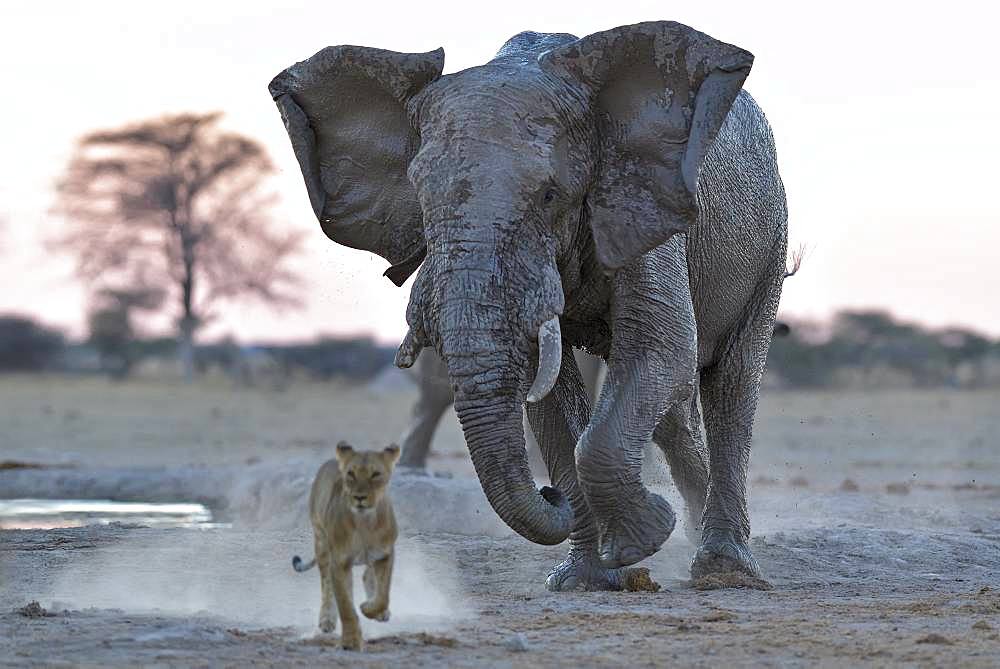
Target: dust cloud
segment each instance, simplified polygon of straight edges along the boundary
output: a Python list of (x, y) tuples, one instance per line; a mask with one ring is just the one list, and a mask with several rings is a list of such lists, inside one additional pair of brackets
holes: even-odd
[[(317, 632), (320, 592), (318, 568), (303, 574), (292, 571), (292, 555), (312, 556), (313, 540), (305, 509), (309, 479), (293, 469), (268, 480), (273, 486), (262, 485), (262, 480), (247, 480), (233, 487), (239, 501), (253, 508), (240, 508), (234, 499), (229, 511), (235, 519), (236, 532), (219, 529), (137, 529), (130, 533), (131, 539), (76, 556), (52, 581), (51, 591), (41, 600), (57, 609), (118, 609), (130, 613), (207, 617), (245, 628), (289, 628), (294, 634), (309, 635)], [(458, 621), (467, 622), (473, 615), (462, 603), (467, 600), (456, 579), (457, 565), (439, 556), (429, 560), (421, 549), (418, 537), (404, 536), (398, 540), (391, 595), (391, 619), (387, 624), (362, 619), (363, 632), (370, 637), (414, 631), (445, 631)], [(365, 599), (361, 579), (362, 568), (355, 568), (355, 608)], [(245, 518), (271, 517), (267, 524), (246, 523)], [(410, 502), (405, 484), (397, 502)]]

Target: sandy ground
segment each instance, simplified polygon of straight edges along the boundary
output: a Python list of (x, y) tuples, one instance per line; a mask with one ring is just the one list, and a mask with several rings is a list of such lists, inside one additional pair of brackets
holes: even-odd
[[(471, 474), (459, 431), (451, 415), (444, 420), (431, 468), (452, 478), (399, 475), (392, 490), (402, 527), (390, 623), (366, 625), (367, 649), (361, 656), (337, 649), (337, 638), (316, 636), (319, 591), (316, 573), (294, 574), (289, 556), (311, 552), (304, 500), (312, 471), (342, 437), (362, 446), (387, 444), (403, 430), (413, 391), (390, 393), (327, 385), (298, 385), (283, 393), (232, 389), (225, 385), (109, 384), (92, 380), (12, 378), (0, 380), (0, 460), (53, 465), (42, 469), (0, 469), (0, 497), (106, 497), (170, 501), (205, 500), (231, 528), (161, 529), (119, 525), (47, 530), (0, 530), (0, 666), (301, 666), (719, 666), (997, 666), (1000, 662), (1000, 411), (999, 393), (773, 393), (763, 398), (751, 470), (755, 553), (774, 589), (698, 590), (687, 578), (693, 547), (679, 530), (646, 565), (663, 588), (657, 593), (547, 593), (543, 578), (564, 549), (534, 546), (511, 534), (492, 514)], [(647, 460), (647, 480), (676, 500), (657, 457)], [(51, 615), (34, 609), (19, 611), (34, 599)]]

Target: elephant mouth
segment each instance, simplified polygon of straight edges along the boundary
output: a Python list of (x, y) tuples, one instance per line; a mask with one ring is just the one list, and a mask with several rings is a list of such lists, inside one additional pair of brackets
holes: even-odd
[[(562, 349), (562, 336), (558, 315), (544, 321), (539, 328), (537, 336), (538, 351), (537, 370), (526, 397), (527, 402), (536, 403), (545, 398), (555, 385), (561, 369)], [(411, 368), (424, 347), (415, 337), (412, 329), (409, 328), (395, 355), (394, 364), (400, 368)]]

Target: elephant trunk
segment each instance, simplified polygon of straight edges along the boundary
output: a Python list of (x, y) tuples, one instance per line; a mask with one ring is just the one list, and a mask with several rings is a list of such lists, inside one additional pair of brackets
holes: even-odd
[[(555, 488), (547, 487), (537, 490), (527, 460), (522, 414), (523, 396), (520, 390), (523, 374), (516, 366), (498, 363), (496, 355), (484, 354), (486, 365), (468, 364), (468, 359), (446, 355), (450, 376), (455, 389), (455, 408), (464, 433), (473, 464), (487, 499), (500, 518), (517, 533), (536, 543), (550, 545), (561, 543), (568, 537), (573, 525), (573, 512), (566, 497)], [(448, 349), (448, 337), (444, 337), (444, 348)]]
[[(455, 409), (462, 427), (472, 461), (486, 497), (500, 518), (517, 533), (538, 544), (559, 544), (569, 536), (573, 523), (573, 512), (566, 497), (555, 488), (537, 489), (527, 462), (522, 408), (531, 384), (530, 399), (537, 401), (550, 391), (559, 375), (561, 336), (557, 319), (564, 307), (561, 282), (555, 263), (546, 258), (536, 259), (507, 244), (501, 231), (513, 215), (499, 207), (485, 207), (427, 225), (428, 258), (418, 277), (406, 317), (412, 331), (401, 349), (399, 362), (409, 363), (421, 344), (435, 346), (445, 362), (455, 395)], [(536, 355), (541, 357), (534, 383), (530, 383)], [(540, 267), (541, 277), (527, 269)]]

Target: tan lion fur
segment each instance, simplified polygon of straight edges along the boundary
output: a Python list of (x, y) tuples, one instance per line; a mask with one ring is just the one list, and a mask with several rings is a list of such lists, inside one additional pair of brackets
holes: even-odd
[(331, 632), (336, 628), (331, 606), (335, 600), (342, 627), (342, 646), (348, 649), (361, 650), (363, 641), (353, 601), (352, 566), (365, 565), (364, 582), (367, 600), (359, 606), (365, 617), (385, 622), (389, 619), (389, 592), (398, 530), (387, 486), (401, 449), (394, 444), (380, 451), (355, 451), (347, 442), (340, 442), (336, 449), (336, 458), (323, 464), (316, 475), (310, 494), (310, 516), (314, 531), (315, 558), (305, 565), (297, 555), (293, 560), (293, 568), (303, 572), (317, 563), (320, 569), (322, 597), (319, 626), (323, 632)]

